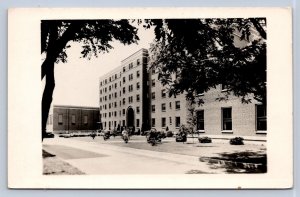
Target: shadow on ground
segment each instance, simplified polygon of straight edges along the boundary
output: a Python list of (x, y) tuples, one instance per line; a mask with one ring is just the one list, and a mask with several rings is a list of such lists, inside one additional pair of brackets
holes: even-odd
[(267, 171), (267, 157), (265, 151), (259, 151), (255, 152), (251, 151), (245, 151), (241, 152), (227, 153), (228, 152), (219, 153), (217, 157), (201, 157), (198, 159), (202, 162), (208, 162), (210, 166), (212, 169), (225, 168), (226, 172), (229, 173), (266, 173)]

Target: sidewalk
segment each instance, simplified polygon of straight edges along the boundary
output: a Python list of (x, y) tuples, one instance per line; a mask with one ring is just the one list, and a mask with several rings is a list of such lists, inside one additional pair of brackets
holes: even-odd
[(224, 173), (226, 169), (211, 169), (209, 165), (205, 162), (199, 162), (199, 156), (194, 156), (178, 154), (163, 152), (159, 152), (148, 150), (137, 149), (126, 147), (115, 146), (107, 143), (91, 142), (80, 141), (72, 138), (55, 138), (53, 139), (48, 139), (44, 141), (43, 145), (48, 145), (46, 150), (51, 153), (51, 146), (65, 146), (95, 153), (101, 155), (100, 157), (96, 157), (72, 159), (65, 159), (65, 161), (87, 174), (183, 174), (191, 172), (210, 173)]

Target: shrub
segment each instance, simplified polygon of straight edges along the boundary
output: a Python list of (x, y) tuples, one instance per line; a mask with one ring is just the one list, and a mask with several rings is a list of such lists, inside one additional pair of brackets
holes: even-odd
[(198, 139), (199, 143), (212, 143), (212, 139), (208, 137), (199, 137)]
[(173, 132), (171, 131), (167, 131), (166, 133), (166, 137), (173, 137)]
[(240, 137), (237, 137), (230, 139), (230, 144), (233, 145), (244, 145), (244, 141), (243, 143), (244, 139), (245, 138)]

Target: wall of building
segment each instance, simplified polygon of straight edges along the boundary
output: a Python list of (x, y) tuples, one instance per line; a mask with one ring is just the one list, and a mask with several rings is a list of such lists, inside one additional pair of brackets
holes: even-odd
[[(49, 116), (48, 121), (50, 123), (52, 123), (52, 125), (48, 127), (50, 131), (53, 131), (54, 133), (77, 131), (82, 130), (80, 131), (89, 130), (95, 130), (99, 128), (99, 108), (78, 107), (74, 106), (53, 106), (52, 112)], [(59, 120), (59, 116), (63, 116), (61, 120)]]
[[(264, 135), (268, 131), (257, 131), (256, 124), (256, 105), (261, 104), (256, 101), (252, 98), (252, 103), (248, 104), (242, 103), (240, 98), (239, 98), (229, 94), (228, 99), (220, 101), (216, 101), (216, 98), (224, 97), (226, 93), (221, 91), (221, 84), (214, 89), (212, 89), (205, 93), (201, 97), (205, 103), (201, 106), (195, 105), (195, 110), (204, 110), (204, 131), (203, 131), (206, 135), (241, 136), (249, 136)], [(222, 108), (232, 108), (232, 130), (222, 130)]]
[(148, 91), (144, 91), (145, 85), (143, 84), (147, 83), (147, 79), (148, 78), (144, 79), (144, 73), (146, 68), (148, 52), (143, 48), (132, 55), (122, 61), (120, 66), (109, 73), (100, 78), (100, 98), (99, 103), (100, 107), (101, 121), (103, 125), (103, 130), (117, 129), (118, 125), (123, 126), (128, 126), (127, 124), (128, 118), (127, 120), (128, 109), (132, 109), (134, 114), (134, 127), (140, 130), (144, 119), (148, 117), (143, 114), (145, 109), (143, 103), (144, 95)]

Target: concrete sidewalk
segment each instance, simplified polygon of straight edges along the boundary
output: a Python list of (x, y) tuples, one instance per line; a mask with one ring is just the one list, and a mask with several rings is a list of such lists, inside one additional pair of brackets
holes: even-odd
[(87, 151), (101, 155), (102, 156), (86, 158), (88, 157), (72, 159), (62, 159), (86, 174), (182, 174), (194, 172), (203, 173), (225, 173), (225, 169), (211, 169), (209, 165), (205, 162), (200, 162), (199, 157), (186, 155), (163, 152), (159, 152), (147, 150), (116, 146), (105, 143), (80, 141), (72, 138), (56, 138), (52, 139), (46, 139), (43, 144), (46, 151), (51, 152), (51, 147), (60, 146), (65, 146), (86, 151)]

